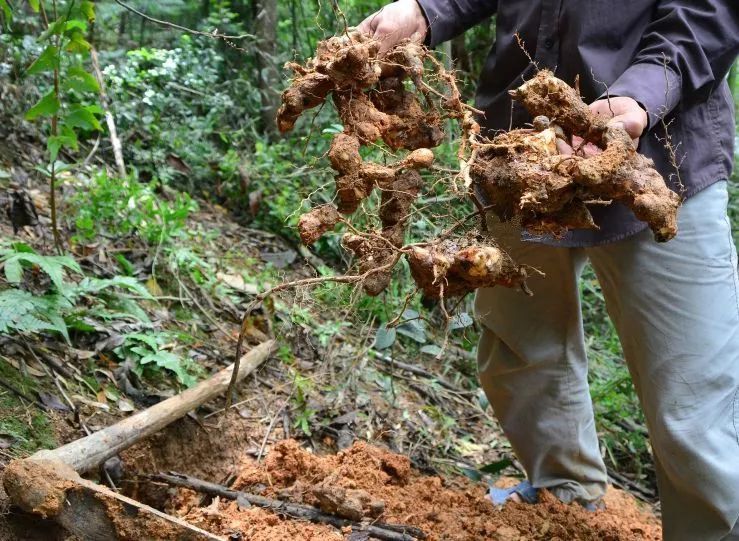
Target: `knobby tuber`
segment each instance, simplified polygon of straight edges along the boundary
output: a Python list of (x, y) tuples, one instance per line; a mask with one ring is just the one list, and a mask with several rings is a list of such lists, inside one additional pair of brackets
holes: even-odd
[[(510, 93), (513, 99), (522, 103), (534, 118), (533, 129), (519, 129), (497, 135), (490, 141), (482, 141), (475, 145), (468, 166), (468, 173), (473, 185), (491, 204), (492, 209), (503, 222), (516, 218), (529, 232), (561, 236), (570, 229), (596, 228), (587, 204), (619, 201), (631, 208), (635, 216), (649, 225), (657, 241), (668, 241), (677, 234), (676, 214), (681, 201), (679, 196), (667, 187), (652, 161), (637, 152), (628, 133), (620, 126), (610, 125), (604, 117), (593, 114), (574, 89), (546, 70), (542, 70), (532, 79)], [(578, 136), (598, 147), (602, 151), (588, 158), (580, 155), (563, 156), (557, 153), (556, 140), (559, 136), (569, 142), (572, 136)]]
[[(336, 203), (321, 205), (302, 215), (297, 226), (304, 244), (311, 244), (342, 221), (351, 229), (342, 239), (342, 245), (356, 256), (358, 271), (365, 276), (362, 286), (369, 295), (379, 295), (390, 282), (394, 266), (402, 253), (415, 262), (414, 277), (427, 295), (459, 294), (471, 291), (479, 284), (492, 285), (496, 283), (519, 284), (526, 274), (493, 246), (479, 247), (480, 253), (490, 250), (506, 261), (505, 265), (489, 264), (485, 273), (472, 279), (463, 262), (465, 254), (456, 254), (440, 240), (411, 249), (404, 246), (409, 217), (424, 185), (420, 171), (431, 168), (435, 158), (432, 149), (444, 139), (443, 123), (445, 119), (458, 119), (471, 133), (478, 127), (469, 110), (462, 104), (454, 76), (445, 70), (423, 46), (406, 40), (380, 57), (378, 42), (355, 32), (318, 43), (316, 55), (303, 66), (292, 63), (286, 66), (294, 71), (295, 78), (282, 97), (282, 106), (278, 113), (278, 125), (281, 131), (291, 130), (301, 113), (323, 103), (330, 97), (343, 123), (344, 131), (333, 138), (328, 155), (331, 166), (335, 171)], [(375, 190), (380, 191), (379, 229), (359, 232), (343, 216), (353, 215)], [(382, 142), (393, 151), (406, 151), (405, 155), (388, 165), (363, 160), (360, 148)], [(438, 260), (449, 257), (449, 265), (425, 264), (416, 251), (426, 249), (432, 251)], [(456, 283), (448, 287), (440, 285), (450, 278)], [(440, 90), (430, 83), (433, 78)]]
[[(490, 139), (483, 136), (471, 108), (462, 103), (454, 74), (445, 70), (426, 48), (407, 39), (381, 55), (378, 42), (355, 31), (320, 42), (315, 56), (304, 65), (290, 63), (286, 66), (296, 74), (290, 86), (284, 91), (278, 117), (279, 130), (288, 132), (305, 111), (325, 103), (330, 98), (342, 122), (344, 131), (334, 136), (327, 156), (335, 174), (335, 203), (321, 205), (302, 215), (298, 227), (302, 242), (311, 244), (343, 222), (348, 230), (341, 244), (355, 255), (366, 293), (376, 296), (389, 285), (394, 265), (405, 255), (415, 282), (426, 296), (439, 297), (465, 294), (478, 288), (500, 285), (525, 288), (526, 271), (496, 246), (490, 237), (452, 230), (424, 242), (405, 245), (408, 222), (425, 184), (421, 172), (432, 168), (435, 148), (443, 141), (445, 119), (454, 119), (462, 129), (459, 156), (465, 163), (461, 176), (466, 189), (457, 196), (473, 198), (479, 213), (491, 210), (503, 221), (516, 220), (529, 232), (559, 237), (572, 228), (596, 228), (588, 206), (619, 201), (630, 207), (638, 218), (648, 223), (658, 241), (670, 240), (676, 233), (676, 213), (681, 199), (668, 188), (650, 160), (636, 152), (625, 130), (592, 113), (575, 90), (545, 69), (510, 94), (534, 116), (533, 129), (519, 129), (501, 133)], [(379, 193), (378, 226), (361, 232), (349, 219), (377, 189)], [(557, 151), (557, 137), (570, 141), (574, 135), (602, 149), (596, 156), (560, 155)], [(398, 156), (388, 164), (365, 161), (360, 152), (363, 146), (376, 146), (382, 143)]]

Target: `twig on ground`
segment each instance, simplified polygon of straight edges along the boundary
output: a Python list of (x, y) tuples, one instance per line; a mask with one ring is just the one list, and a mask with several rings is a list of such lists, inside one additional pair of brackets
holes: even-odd
[(42, 409), (46, 409), (40, 402), (28, 396), (21, 391), (15, 388), (7, 382), (0, 379), (0, 385), (17, 396), (21, 399), (33, 404)]
[(35, 359), (41, 364), (47, 366), (55, 372), (68, 379), (74, 379), (74, 374), (51, 355), (41, 349), (38, 356), (30, 344), (26, 343), (27, 348)]
[(655, 493), (647, 488), (637, 483), (625, 476), (609, 468), (607, 471), (612, 483), (627, 491), (636, 497), (646, 502), (653, 503), (656, 497)]
[(367, 525), (324, 512), (317, 508), (305, 505), (285, 502), (234, 490), (217, 484), (174, 472), (156, 474), (147, 476), (151, 480), (188, 488), (200, 492), (239, 502), (244, 502), (259, 507), (270, 509), (278, 514), (319, 523), (327, 524), (339, 528), (351, 527), (353, 531), (366, 531), (370, 536), (387, 541), (410, 541), (427, 538), (425, 532), (416, 527), (406, 525), (378, 523)]
[(437, 381), (439, 385), (458, 394), (465, 395), (476, 394), (472, 391), (468, 391), (462, 390), (437, 375), (417, 366), (401, 362), (380, 354), (375, 353), (375, 358), (388, 365), (396, 367), (419, 376)]

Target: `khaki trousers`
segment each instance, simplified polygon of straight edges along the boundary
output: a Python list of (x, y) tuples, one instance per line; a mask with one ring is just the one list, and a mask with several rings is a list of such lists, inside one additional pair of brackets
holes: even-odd
[(595, 501), (604, 494), (607, 476), (599, 448), (587, 380), (587, 362), (578, 285), (580, 274), (588, 258), (598, 277), (646, 418), (655, 461), (662, 507), (664, 539), (670, 541), (739, 540), (739, 311), (737, 257), (727, 213), (727, 183), (722, 180), (689, 199), (680, 211), (678, 237), (667, 243), (657, 244), (648, 230), (618, 242), (590, 248), (560, 248), (520, 240), (520, 232), (491, 223), (492, 233), (517, 261), (541, 269), (547, 277), (532, 276), (528, 284), (534, 296), (503, 288), (480, 289), (476, 299), (476, 312), (483, 328), (478, 353), (480, 380), (503, 429), (534, 486), (547, 488), (564, 501)]

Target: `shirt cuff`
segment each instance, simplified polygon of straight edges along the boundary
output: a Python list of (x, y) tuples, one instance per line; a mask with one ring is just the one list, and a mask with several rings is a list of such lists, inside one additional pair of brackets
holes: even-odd
[(648, 124), (647, 131), (651, 129), (676, 107), (680, 100), (681, 92), (681, 78), (673, 69), (666, 65), (642, 62), (631, 65), (609, 88), (608, 95), (630, 97), (639, 103), (646, 110), (648, 117)]
[(432, 0), (416, 0), (426, 19), (427, 25), (427, 32), (425, 40), (425, 45), (432, 48), (454, 36), (452, 26), (445, 21), (453, 20), (454, 14), (448, 1)]

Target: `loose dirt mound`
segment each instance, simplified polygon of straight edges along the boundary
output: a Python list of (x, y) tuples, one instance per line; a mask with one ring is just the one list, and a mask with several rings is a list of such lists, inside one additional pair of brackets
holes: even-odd
[[(261, 465), (250, 459), (243, 461), (233, 488), (270, 497), (318, 506), (346, 516), (361, 514), (369, 520), (380, 514), (383, 521), (417, 526), (428, 532), (430, 540), (476, 541), (483, 540), (517, 541), (532, 540), (608, 540), (613, 541), (659, 540), (661, 533), (657, 518), (641, 509), (631, 496), (612, 488), (606, 498), (607, 510), (590, 513), (575, 505), (565, 505), (546, 492), (538, 505), (529, 505), (512, 503), (498, 510), (485, 500), (485, 487), (462, 478), (448, 479), (423, 475), (413, 470), (407, 458), (364, 443), (357, 443), (349, 449), (334, 455), (318, 457), (301, 448), (297, 442), (288, 440), (277, 444)], [(200, 497), (183, 488), (169, 510), (185, 517), (191, 523), (222, 535), (241, 535), (240, 539), (253, 541), (308, 540), (341, 540), (350, 534), (328, 527), (282, 519), (267, 511), (254, 508), (240, 509), (236, 502), (215, 500), (207, 507), (198, 507)]]

